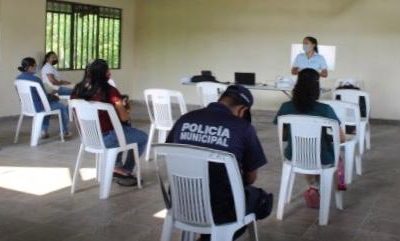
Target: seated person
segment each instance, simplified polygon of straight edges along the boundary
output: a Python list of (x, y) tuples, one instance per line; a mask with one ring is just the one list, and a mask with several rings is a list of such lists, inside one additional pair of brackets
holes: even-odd
[[(261, 189), (252, 186), (257, 177), (257, 169), (265, 165), (267, 162), (263, 149), (257, 136), (255, 128), (251, 124), (250, 108), (253, 103), (253, 97), (250, 91), (244, 87), (239, 85), (232, 85), (223, 93), (218, 102), (212, 103), (205, 108), (193, 111), (184, 115), (176, 122), (167, 138), (167, 143), (175, 143), (186, 144), (210, 148), (229, 152), (234, 154), (238, 162), (238, 165), (241, 171), (246, 197), (246, 213), (256, 213), (257, 219), (264, 218), (269, 214), (259, 214), (258, 207), (262, 206), (263, 212), (269, 208), (263, 196), (272, 199), (271, 195), (267, 194)], [(211, 200), (214, 222), (220, 224), (231, 222), (236, 220), (232, 194), (226, 170), (221, 164), (211, 163), (209, 171)], [(203, 133), (202, 136), (211, 137), (198, 139), (199, 131), (200, 126), (223, 130), (219, 133)], [(209, 240), (209, 235), (201, 235), (201, 241)], [(242, 229), (235, 234), (235, 238), (241, 235), (245, 229)], [(214, 140), (217, 136), (220, 136), (219, 141)], [(272, 200), (269, 201), (268, 205), (272, 205)], [(187, 128), (193, 126), (197, 128)]]
[[(72, 99), (82, 99), (90, 101), (97, 101), (112, 104), (115, 108), (117, 114), (121, 122), (125, 122), (129, 121), (129, 108), (127, 108), (119, 91), (108, 83), (109, 75), (109, 68), (107, 62), (101, 59), (97, 59), (90, 64), (87, 68), (83, 79), (80, 83), (76, 85), (71, 96)], [(124, 165), (121, 160), (122, 156), (121, 153), (117, 156), (116, 166), (114, 170), (114, 177), (118, 179), (117, 183), (123, 186), (130, 186), (137, 185), (136, 179), (132, 174), (135, 163), (133, 151), (129, 151)], [(105, 146), (109, 148), (118, 147), (118, 140), (109, 116), (106, 112), (100, 111), (99, 116), (102, 133)], [(147, 134), (140, 130), (127, 125), (122, 125), (126, 140), (127, 143), (137, 143), (139, 155), (143, 153), (145, 149), (147, 141)]]
[[(329, 105), (318, 102), (320, 94), (319, 74), (316, 70), (307, 68), (302, 70), (299, 72), (297, 82), (293, 90), (293, 96), (292, 100), (282, 104), (274, 120), (274, 124), (277, 124), (278, 116), (295, 114), (304, 115), (316, 116), (328, 118), (338, 121), (340, 123), (339, 119), (332, 108)], [(334, 153), (331, 136), (328, 135), (325, 129), (322, 136), (321, 151), (321, 159), (322, 165), (334, 165)], [(308, 175), (306, 177), (310, 189), (305, 193), (314, 193), (318, 196), (319, 182), (318, 176)], [(285, 127), (284, 133), (288, 142), (285, 152), (285, 157), (290, 161), (292, 157), (292, 150), (289, 127)], [(308, 207), (318, 207), (314, 202), (307, 198), (307, 195), (303, 195), (305, 196)], [(340, 136), (341, 142), (345, 142), (345, 134), (341, 131)]]
[(59, 95), (71, 95), (72, 90), (73, 89), (65, 86), (66, 85), (71, 85), (71, 82), (64, 80), (61, 79), (61, 76), (57, 69), (53, 66), (58, 64), (58, 57), (56, 53), (52, 51), (49, 51), (45, 56), (41, 72), (42, 76), (42, 78), (48, 88), (49, 93), (55, 92)]
[[(34, 82), (39, 83), (45, 93), (46, 93), (42, 80), (35, 75), (37, 70), (37, 65), (35, 59), (29, 57), (25, 57), (21, 62), (21, 66), (17, 69), (22, 73), (16, 77), (17, 80), (26, 80)], [(48, 101), (51, 109), (54, 110), (60, 109), (61, 111), (62, 124), (63, 124), (64, 137), (70, 137), (71, 135), (68, 128), (69, 122), (68, 108), (63, 104), (59, 102), (58, 97), (50, 94), (47, 94)], [(44, 111), (44, 107), (35, 88), (33, 89), (32, 95), (36, 111), (39, 112)], [(49, 136), (48, 132), (50, 117), (46, 116), (43, 121), (42, 132), (42, 138), (48, 138)]]

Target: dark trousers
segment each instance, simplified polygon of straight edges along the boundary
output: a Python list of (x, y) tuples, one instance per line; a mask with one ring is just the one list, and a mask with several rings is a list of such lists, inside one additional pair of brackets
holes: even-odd
[[(245, 189), (246, 203), (246, 215), (256, 212), (256, 208), (260, 199), (260, 193), (258, 188), (250, 185), (243, 188)], [(234, 240), (235, 240), (245, 233), (247, 226), (244, 226), (235, 232), (233, 239)], [(211, 237), (211, 235), (207, 234), (202, 234), (201, 237), (201, 241), (210, 241)]]

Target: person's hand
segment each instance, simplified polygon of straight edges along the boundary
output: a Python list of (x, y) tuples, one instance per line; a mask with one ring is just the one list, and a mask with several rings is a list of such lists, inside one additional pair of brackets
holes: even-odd
[(61, 83), (63, 85), (70, 85), (71, 83), (71, 82), (64, 80), (62, 80)]

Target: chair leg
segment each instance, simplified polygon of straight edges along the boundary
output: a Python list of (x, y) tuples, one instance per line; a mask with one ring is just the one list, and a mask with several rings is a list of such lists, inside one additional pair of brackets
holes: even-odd
[(79, 150), (75, 166), (75, 168), (72, 181), (71, 190), (71, 194), (74, 194), (76, 189), (76, 183), (78, 178), (78, 174), (80, 169), (82, 159), (82, 155), (84, 150), (84, 146), (85, 145), (81, 144)]
[(370, 127), (371, 128), (369, 123), (367, 123), (366, 132), (366, 147), (369, 151), (371, 148), (371, 131)]
[(151, 124), (149, 133), (148, 140), (146, 148), (145, 160), (148, 161), (149, 161), (150, 157), (151, 146), (154, 135), (155, 130), (155, 126), (152, 124)]
[(166, 141), (167, 135), (167, 131), (163, 130), (159, 130), (158, 133), (158, 143), (164, 143)]
[(101, 181), (101, 166), (103, 162), (102, 159), (103, 161), (103, 154), (97, 153), (95, 154), (96, 162), (96, 180), (99, 184)]
[(258, 237), (257, 224), (255, 220), (250, 224), (248, 226), (248, 230), (250, 238), (250, 240), (254, 241), (258, 241)]
[(357, 155), (359, 156), (356, 156), (355, 161), (356, 170), (356, 174), (361, 176), (362, 174), (362, 159), (361, 155)]
[(21, 112), (17, 125), (17, 127), (14, 140), (14, 143), (17, 143), (19, 138), (20, 130), (22, 125), (23, 119), (23, 115)]
[(68, 107), (69, 121), (72, 122), (73, 120), (73, 114), (71, 105), (70, 101), (71, 103), (71, 100), (67, 100)]
[(118, 153), (117, 150), (113, 149), (111, 150), (107, 150), (105, 154), (104, 155), (104, 160), (102, 157), (102, 163), (100, 166), (101, 171), (100, 192), (100, 199), (106, 199), (109, 197), (109, 193), (110, 193), (113, 175), (113, 171), (115, 166), (116, 158)]
[(165, 219), (164, 220), (163, 229), (162, 227), (161, 241), (170, 241), (172, 237), (173, 227), (173, 221), (171, 211), (169, 210), (167, 215)]
[(291, 172), (289, 176), (289, 187), (287, 192), (287, 196), (285, 202), (286, 203), (290, 203), (292, 198), (293, 190), (296, 174), (297, 173)]
[(37, 146), (39, 140), (42, 127), (43, 119), (44, 119), (44, 115), (39, 114), (39, 115), (34, 116), (32, 122), (31, 140), (30, 146)]
[(211, 236), (211, 241), (232, 241), (233, 239), (234, 234), (236, 230), (230, 230), (226, 228), (216, 228), (212, 231)]
[(59, 111), (57, 115), (58, 117), (59, 122), (60, 134), (61, 142), (64, 142), (64, 136), (63, 125), (61, 115), (61, 111)]
[(362, 122), (360, 126), (360, 131), (359, 140), (360, 150), (361, 154), (364, 154), (365, 152), (365, 147), (366, 131), (367, 124), (366, 122)]
[(339, 190), (335, 190), (335, 198), (336, 208), (340, 210), (343, 210), (343, 194), (344, 192)]
[(141, 177), (141, 168), (140, 157), (138, 152), (138, 148), (136, 144), (136, 147), (133, 149), (135, 162), (136, 176), (139, 190), (140, 189), (142, 188)]
[(277, 212), (277, 218), (278, 220), (282, 220), (283, 218), (284, 208), (285, 202), (287, 198), (287, 194), (289, 186), (290, 173), (292, 172), (292, 168), (290, 164), (283, 163), (282, 173), (281, 180), (279, 196)]
[(320, 202), (319, 221), (319, 225), (327, 225), (329, 217), (330, 205), (331, 197), (333, 182), (333, 178), (335, 170), (333, 168), (329, 168), (331, 169), (323, 170), (320, 177), (321, 182), (320, 185)]
[(355, 158), (355, 152), (356, 146), (354, 145), (348, 145), (344, 147), (345, 157), (345, 183), (347, 184), (352, 184), (353, 170)]
[(194, 232), (182, 231), (181, 236), (181, 241), (195, 241), (196, 234)]

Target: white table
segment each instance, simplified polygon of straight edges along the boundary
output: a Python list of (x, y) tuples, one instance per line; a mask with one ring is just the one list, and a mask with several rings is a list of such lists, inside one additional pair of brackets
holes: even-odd
[[(294, 89), (292, 88), (286, 88), (276, 87), (275, 85), (271, 84), (256, 84), (254, 85), (242, 85), (249, 89), (256, 90), (278, 91), (281, 92), (291, 99), (292, 97), (291, 93), (290, 92)], [(332, 90), (329, 88), (321, 88), (321, 94), (324, 94), (329, 92)], [(181, 84), (190, 86), (194, 86), (198, 83), (188, 82), (184, 82)], [(220, 83), (223, 84), (230, 85), (234, 83)]]

